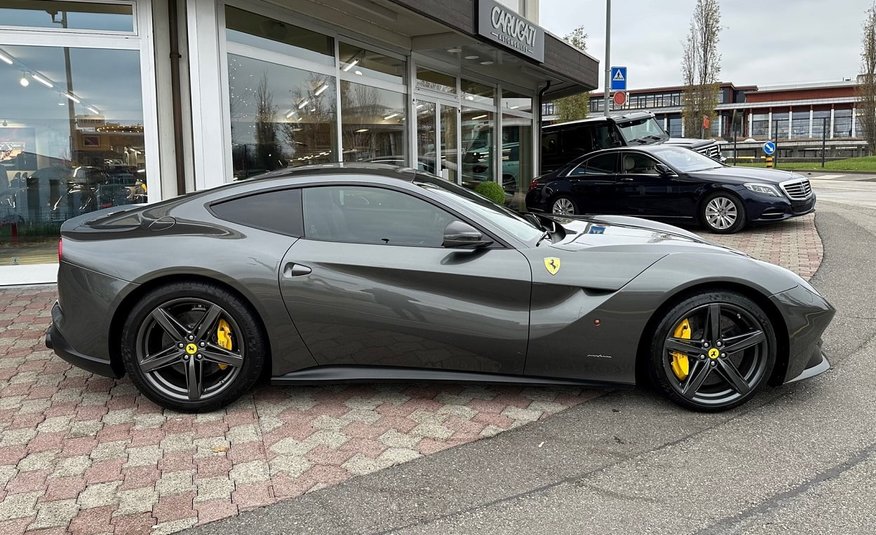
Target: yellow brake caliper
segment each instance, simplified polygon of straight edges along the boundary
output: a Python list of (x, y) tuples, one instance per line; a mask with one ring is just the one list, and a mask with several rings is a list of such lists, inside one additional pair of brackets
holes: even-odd
[[(672, 360), (671, 366), (674, 373), (679, 380), (683, 380), (686, 379), (689, 373), (689, 361), (687, 356), (678, 352), (671, 352)], [(684, 319), (676, 328), (673, 334), (674, 338), (691, 339), (691, 331), (689, 323), (687, 319)]]
[[(232, 333), (230, 325), (224, 319), (220, 319), (218, 323), (217, 332), (217, 341), (219, 346), (229, 351), (233, 349), (233, 345), (231, 335)], [(217, 363), (218, 367), (222, 370), (226, 369), (229, 365), (222, 363)]]

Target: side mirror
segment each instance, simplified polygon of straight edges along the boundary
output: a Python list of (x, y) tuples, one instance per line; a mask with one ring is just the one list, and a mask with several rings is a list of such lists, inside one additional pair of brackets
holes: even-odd
[(485, 247), (491, 245), (494, 241), (484, 238), (482, 233), (467, 223), (457, 220), (449, 223), (446, 227), (444, 232), (443, 247), (448, 248), (476, 248)]
[(662, 176), (666, 177), (671, 176), (675, 176), (674, 171), (666, 165), (661, 163), (657, 163), (655, 167), (658, 173)]

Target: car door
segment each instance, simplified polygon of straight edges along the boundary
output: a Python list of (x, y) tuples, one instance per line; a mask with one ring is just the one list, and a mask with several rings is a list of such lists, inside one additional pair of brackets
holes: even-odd
[(693, 204), (695, 200), (695, 186), (674, 173), (664, 174), (659, 171), (659, 166), (664, 164), (647, 153), (636, 151), (622, 151), (619, 159), (621, 171), (618, 177), (616, 195), (620, 214), (652, 218), (679, 220), (688, 218), (695, 212)]
[(442, 248), (444, 228), (460, 217), (412, 193), (384, 187), (357, 185), (307, 187), (303, 192), (305, 236), (291, 247), (282, 262), (279, 277), (282, 297), (297, 329), (319, 365), (415, 367), (514, 374), (522, 373), (528, 336), (531, 271), (527, 259), (517, 250), (496, 245), (482, 250)]
[(569, 171), (567, 177), (574, 201), (580, 212), (586, 214), (615, 214), (617, 209), (616, 190), (617, 153), (611, 152), (593, 156), (584, 160), (580, 164)]

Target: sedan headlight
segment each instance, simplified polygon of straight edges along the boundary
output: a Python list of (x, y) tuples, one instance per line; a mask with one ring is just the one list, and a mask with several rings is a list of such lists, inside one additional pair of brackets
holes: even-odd
[(782, 197), (776, 187), (768, 184), (754, 183), (748, 183), (743, 185), (748, 189), (754, 192), (778, 197)]

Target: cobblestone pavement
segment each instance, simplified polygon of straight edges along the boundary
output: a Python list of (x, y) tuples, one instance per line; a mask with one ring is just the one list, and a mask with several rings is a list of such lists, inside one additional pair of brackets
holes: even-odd
[[(19, 287), (0, 290), (0, 534), (37, 533), (169, 533), (295, 496), (537, 420), (600, 395), (584, 389), (526, 388), (423, 384), (284, 388), (263, 386), (223, 411), (201, 415), (186, 415), (162, 410), (138, 394), (130, 381), (98, 377), (68, 365), (42, 345), (55, 295), (55, 287)], [(720, 241), (811, 276), (821, 259), (821, 246), (811, 216), (731, 237), (721, 237)]]

